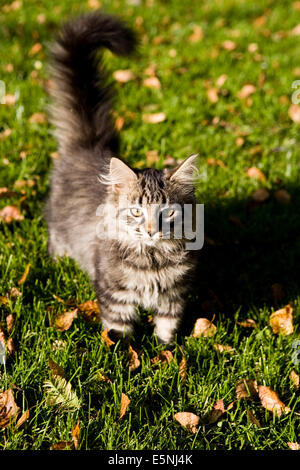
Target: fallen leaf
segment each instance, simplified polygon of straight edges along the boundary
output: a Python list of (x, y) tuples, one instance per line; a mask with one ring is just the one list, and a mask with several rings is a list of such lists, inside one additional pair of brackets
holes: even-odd
[(59, 376), (65, 378), (65, 372), (63, 368), (64, 367), (62, 367), (50, 358), (49, 359), (48, 363), (51, 370), (54, 376)]
[(147, 123), (156, 124), (162, 122), (166, 120), (166, 115), (164, 112), (160, 112), (160, 113), (147, 114), (143, 114), (142, 116), (142, 120)]
[(251, 178), (257, 179), (261, 181), (265, 181), (265, 176), (261, 170), (256, 167), (252, 167), (247, 169), (247, 176)]
[(179, 347), (182, 357), (181, 361), (179, 365), (179, 374), (183, 382), (186, 382), (187, 376), (187, 363), (186, 358), (183, 351), (181, 347)]
[(231, 346), (227, 345), (224, 345), (216, 343), (213, 345), (215, 350), (221, 353), (227, 353), (225, 352), (232, 353), (234, 352), (234, 350)]
[(251, 95), (256, 91), (256, 87), (254, 85), (250, 84), (245, 84), (242, 88), (238, 93), (238, 95), (237, 95), (239, 99), (245, 99), (249, 97)]
[(121, 399), (121, 403), (120, 414), (119, 420), (121, 420), (123, 416), (124, 416), (130, 403), (130, 400), (126, 394), (122, 393)]
[(9, 294), (8, 294), (11, 299), (15, 299), (22, 295), (22, 294), (16, 287), (12, 287), (9, 292)]
[(15, 353), (15, 348), (13, 338), (8, 338), (6, 344), (6, 348), (9, 355), (10, 353), (10, 355)]
[(26, 267), (24, 272), (20, 279), (18, 280), (18, 284), (19, 286), (25, 283), (26, 280), (28, 276), (31, 266), (30, 262)]
[(223, 399), (220, 399), (213, 407), (213, 408), (206, 417), (207, 420), (207, 424), (213, 424), (218, 421), (220, 417), (224, 414), (226, 410), (225, 409)]
[(116, 118), (115, 123), (115, 127), (119, 132), (122, 129), (125, 123), (125, 121), (124, 117), (120, 116)]
[(223, 48), (227, 51), (231, 51), (235, 49), (236, 47), (236, 43), (231, 40), (226, 40), (224, 41), (223, 41), (221, 45), (222, 45)]
[(270, 194), (268, 190), (264, 188), (258, 188), (252, 195), (252, 200), (258, 203), (261, 203), (267, 200), (270, 196)]
[(288, 445), (291, 450), (299, 450), (300, 448), (300, 447), (299, 443), (295, 442), (288, 442)]
[(242, 137), (237, 137), (235, 141), (236, 145), (239, 147), (241, 147), (244, 143), (244, 138)]
[(11, 129), (7, 129), (3, 131), (0, 134), (0, 140), (4, 140), (5, 139), (11, 135), (12, 131)]
[(153, 358), (151, 361), (153, 365), (156, 365), (160, 363), (165, 364), (169, 364), (174, 358), (172, 352), (168, 350), (162, 350), (159, 355)]
[(14, 313), (10, 313), (6, 318), (6, 324), (7, 332), (9, 335), (12, 331), (14, 326), (15, 321), (15, 317)]
[(276, 311), (271, 314), (270, 319), (270, 326), (272, 327), (273, 333), (278, 334), (288, 335), (293, 333), (294, 329), (293, 324), (293, 308), (288, 304), (283, 308)]
[(277, 190), (274, 194), (275, 199), (279, 202), (279, 203), (287, 205), (288, 204), (291, 202), (291, 196), (288, 192), (288, 191), (284, 189), (279, 189), (281, 190)]
[(161, 88), (161, 84), (159, 80), (156, 76), (151, 76), (143, 81), (143, 85), (150, 88), (159, 89)]
[(222, 87), (226, 81), (227, 79), (227, 75), (225, 74), (221, 74), (223, 75), (220, 75), (216, 81), (216, 85), (219, 87)]
[(93, 301), (89, 300), (77, 306), (78, 310), (82, 315), (83, 313), (83, 318), (87, 321), (93, 323), (99, 323), (100, 321), (100, 311), (99, 306), (97, 301)]
[(0, 221), (4, 221), (4, 222), (9, 224), (10, 223), (14, 220), (18, 221), (19, 220), (23, 220), (24, 218), (24, 216), (20, 213), (19, 209), (15, 206), (7, 206), (0, 210)]
[(50, 450), (74, 450), (74, 442), (72, 441), (60, 441), (54, 444), (50, 447)]
[(132, 371), (136, 369), (140, 366), (140, 360), (138, 356), (138, 354), (129, 344), (129, 370)]
[(214, 87), (207, 89), (207, 96), (210, 102), (215, 103), (218, 101), (218, 89)]
[(296, 104), (291, 104), (288, 111), (288, 114), (291, 120), (297, 124), (300, 124), (300, 106), (299, 106)]
[(107, 377), (103, 375), (99, 370), (97, 373), (97, 380), (99, 381), (103, 381), (107, 383), (111, 383), (111, 380)]
[(11, 389), (9, 389), (4, 392), (0, 392), (0, 429), (6, 428), (17, 416), (19, 412), (19, 408), (16, 404), (14, 398), (13, 393)]
[(159, 160), (159, 155), (157, 150), (148, 150), (150, 151), (146, 151), (146, 163), (148, 167), (152, 167), (155, 163), (158, 163), (160, 159)]
[(100, 4), (99, 0), (88, 0), (88, 6), (92, 9), (96, 10), (100, 8), (101, 6), (101, 2)]
[(7, 94), (4, 99), (5, 101), (5, 105), (9, 106), (13, 106), (16, 102), (16, 98), (15, 95), (11, 94)]
[(196, 320), (194, 327), (192, 336), (196, 338), (198, 338), (202, 336), (205, 337), (210, 337), (215, 335), (217, 330), (216, 326), (209, 320), (205, 318), (200, 318)]
[(251, 53), (253, 53), (257, 51), (258, 49), (258, 44), (256, 43), (250, 43), (248, 47), (248, 51)]
[(108, 329), (106, 329), (101, 333), (101, 337), (102, 339), (105, 343), (108, 348), (111, 348), (109, 347), (115, 344), (115, 342), (110, 339), (108, 335)]
[(198, 433), (197, 432), (197, 427), (195, 427), (199, 424), (200, 418), (200, 417), (190, 412), (179, 412), (174, 415), (174, 419), (183, 427), (194, 434)]
[(54, 321), (53, 325), (55, 329), (62, 332), (68, 330), (71, 326), (73, 322), (74, 318), (77, 318), (78, 309), (76, 308), (75, 310), (67, 312), (65, 312), (57, 316), (54, 320)]
[(251, 423), (256, 425), (259, 428), (261, 428), (261, 425), (257, 418), (256, 418), (254, 414), (251, 410), (247, 410), (247, 412), (249, 419)]
[(258, 388), (258, 392), (261, 403), (263, 407), (274, 414), (276, 413), (279, 418), (283, 413), (287, 413), (291, 411), (289, 407), (285, 406), (284, 404), (279, 398), (276, 392), (270, 389), (269, 387), (260, 385)]
[(257, 383), (255, 380), (249, 379), (242, 379), (237, 383), (236, 390), (236, 398), (239, 399), (245, 398), (256, 399), (258, 396), (258, 388)]
[(203, 34), (203, 29), (198, 25), (194, 25), (193, 29), (193, 33), (188, 37), (189, 42), (193, 43), (198, 42), (202, 40), (204, 35)]
[(80, 421), (78, 420), (76, 425), (75, 426), (72, 430), (72, 436), (75, 450), (77, 450), (79, 445), (80, 435)]
[(46, 115), (45, 113), (40, 112), (36, 112), (29, 118), (29, 122), (31, 123), (44, 124), (47, 122)]
[(22, 426), (29, 418), (30, 414), (29, 409), (25, 411), (18, 420), (14, 429), (15, 430), (16, 430)]
[(250, 328), (256, 328), (257, 326), (256, 322), (252, 319), (248, 318), (247, 320), (241, 322), (237, 322), (237, 324), (243, 327)]
[(42, 44), (38, 43), (37, 43), (33, 45), (29, 52), (29, 56), (31, 56), (35, 55), (41, 51), (43, 47)]
[(126, 83), (134, 79), (135, 77), (134, 73), (130, 70), (129, 69), (126, 69), (122, 70), (118, 70), (113, 73), (113, 76), (115, 80), (121, 83)]
[(292, 383), (294, 388), (297, 389), (299, 386), (299, 375), (293, 370), (292, 370), (289, 377)]

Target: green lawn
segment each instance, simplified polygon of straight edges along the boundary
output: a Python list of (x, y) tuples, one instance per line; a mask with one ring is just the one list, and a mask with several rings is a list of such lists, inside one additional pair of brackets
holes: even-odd
[[(186, 316), (173, 351), (174, 361), (154, 367), (151, 361), (163, 348), (157, 345), (147, 318), (151, 312), (142, 312), (142, 325), (131, 345), (139, 351), (141, 366), (129, 372), (127, 345), (119, 343), (109, 350), (101, 338), (101, 325), (88, 324), (80, 315), (66, 332), (61, 332), (50, 326), (52, 315), (71, 309), (52, 295), (79, 303), (96, 298), (86, 275), (68, 258), (55, 263), (47, 257), (47, 232), (42, 212), (49, 185), (49, 173), (56, 148), (51, 127), (43, 117), (48, 101), (47, 46), (60, 22), (72, 13), (90, 9), (95, 2), (68, 0), (24, 0), (6, 4), (2, 0), (0, 8), (0, 78), (5, 84), (8, 104), (0, 104), (0, 188), (9, 188), (0, 192), (0, 210), (7, 206), (17, 206), (24, 220), (0, 223), (0, 296), (8, 295), (12, 287), (17, 287), (23, 295), (0, 303), (0, 323), (5, 330), (6, 316), (14, 311), (15, 324), (11, 333), (16, 350), (0, 368), (0, 391), (12, 389), (21, 414), (29, 409), (30, 417), (17, 430), (14, 423), (0, 431), (0, 449), (48, 449), (58, 441), (72, 441), (72, 428), (80, 421), (80, 449), (288, 449), (288, 442), (299, 442), (299, 399), (289, 377), (292, 370), (299, 374), (299, 365), (292, 363), (293, 343), (299, 336), (300, 298), (300, 254), (299, 125), (289, 117), (294, 80), (300, 79), (300, 37), (294, 29), (300, 22), (300, 3), (289, 1), (251, 1), (109, 0), (100, 1), (105, 11), (120, 14), (138, 30), (141, 42), (138, 54), (129, 60), (105, 54), (109, 70), (131, 69), (136, 78), (124, 84), (117, 83), (116, 116), (124, 118), (122, 133), (122, 155), (132, 164), (146, 167), (146, 151), (157, 150), (159, 157), (156, 166), (161, 168), (166, 157), (181, 159), (197, 151), (200, 156), (198, 194), (200, 202), (205, 204), (205, 244), (202, 250), (196, 283), (191, 287)], [(259, 399), (236, 401), (236, 383), (246, 377), (271, 388), (292, 411), (279, 417), (262, 407)], [(53, 378), (48, 359), (61, 365), (81, 405), (68, 411), (48, 403), (43, 383)], [(276, 336), (269, 325), (270, 314), (288, 303), (293, 305), (294, 334)], [(191, 334), (195, 320), (200, 317), (213, 318), (218, 331), (214, 337), (193, 338)], [(202, 418), (196, 434), (189, 432), (174, 420), (174, 413), (188, 411)], [(203, 418), (221, 398), (226, 406), (236, 402), (215, 424), (206, 425)], [(153, 66), (162, 88), (148, 88), (144, 83), (149, 66)], [(141, 115), (164, 112), (167, 118), (157, 125), (145, 122)], [(183, 349), (187, 363), (187, 379), (182, 381), (179, 367), (182, 356), (179, 346)], [(125, 416), (119, 421), (122, 392), (131, 400)], [(236, 323), (249, 318), (257, 322), (257, 329), (245, 328)], [(234, 353), (220, 353), (214, 348), (215, 343), (230, 345)], [(245, 84), (253, 84), (252, 94), (243, 99), (239, 93)], [(261, 171), (260, 179), (248, 177), (247, 170), (254, 167)], [(31, 267), (26, 281), (19, 286), (18, 282), (30, 262)], [(257, 204), (257, 190), (263, 188), (265, 201)], [(251, 411), (261, 425), (251, 422)], [(278, 200), (283, 190), (286, 201)], [(111, 381), (101, 380), (101, 374)]]

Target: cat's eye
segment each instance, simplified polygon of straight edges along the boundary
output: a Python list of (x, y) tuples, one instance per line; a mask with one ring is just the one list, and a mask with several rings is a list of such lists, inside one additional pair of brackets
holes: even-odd
[(141, 217), (142, 213), (142, 210), (138, 208), (131, 208), (131, 214), (135, 217)]
[(174, 215), (175, 211), (172, 209), (171, 208), (168, 212), (168, 216), (171, 217)]

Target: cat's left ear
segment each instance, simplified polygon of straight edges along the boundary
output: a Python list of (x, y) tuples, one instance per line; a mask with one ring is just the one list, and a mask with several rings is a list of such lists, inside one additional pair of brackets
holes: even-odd
[(171, 170), (167, 170), (166, 176), (169, 180), (173, 182), (177, 182), (183, 185), (193, 185), (195, 181), (194, 175), (197, 170), (196, 163), (198, 159), (198, 154), (194, 154), (190, 156), (176, 168)]

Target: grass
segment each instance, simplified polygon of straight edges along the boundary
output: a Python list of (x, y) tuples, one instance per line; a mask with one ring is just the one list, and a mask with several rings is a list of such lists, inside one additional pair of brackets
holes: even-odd
[[(47, 255), (47, 232), (42, 212), (49, 185), (49, 172), (56, 146), (48, 123), (33, 123), (28, 119), (36, 112), (45, 112), (48, 100), (45, 90), (47, 82), (47, 44), (61, 21), (72, 13), (90, 9), (89, 3), (70, 0), (42, 1), (28, 0), (0, 6), (0, 79), (6, 83), (6, 93), (17, 97), (14, 106), (0, 105), (0, 133), (11, 128), (11, 135), (0, 140), (0, 186), (19, 193), (0, 200), (1, 208), (15, 204), (24, 216), (24, 220), (1, 224), (0, 239), (1, 280), (0, 295), (4, 296), (13, 287), (18, 287), (23, 294), (8, 305), (0, 305), (0, 322), (4, 326), (6, 314), (13, 310), (17, 319), (12, 333), (17, 351), (0, 370), (0, 391), (11, 387), (21, 411), (30, 410), (30, 418), (16, 431), (13, 425), (0, 432), (0, 449), (48, 449), (56, 442), (71, 439), (72, 430), (79, 419), (81, 428), (80, 449), (252, 449), (261, 450), (288, 449), (288, 442), (299, 441), (299, 400), (288, 377), (293, 368), (299, 374), (299, 365), (292, 363), (293, 341), (299, 337), (300, 291), (300, 255), (299, 126), (289, 118), (293, 81), (299, 78), (299, 36), (288, 34), (300, 21), (300, 12), (291, 1), (227, 1), (208, 0), (203, 2), (150, 0), (145, 1), (105, 0), (101, 2), (106, 11), (123, 15), (140, 32), (141, 44), (138, 56), (129, 60), (105, 55), (111, 71), (130, 68), (137, 78), (123, 85), (117, 84), (116, 115), (126, 118), (122, 133), (122, 155), (132, 164), (145, 165), (147, 150), (158, 150), (160, 168), (166, 155), (181, 159), (194, 152), (200, 153), (198, 199), (205, 204), (205, 224), (206, 242), (200, 256), (200, 264), (196, 282), (191, 288), (186, 317), (173, 352), (176, 359), (165, 366), (152, 367), (151, 359), (161, 351), (146, 320), (148, 312), (142, 312), (142, 325), (133, 345), (141, 350), (141, 367), (135, 371), (129, 372), (127, 347), (120, 342), (110, 351), (101, 339), (101, 327), (88, 324), (81, 318), (76, 319), (68, 331), (60, 332), (48, 326), (50, 315), (67, 309), (53, 295), (82, 302), (96, 298), (87, 277), (72, 260), (62, 259), (56, 265)], [(203, 417), (222, 397), (226, 407), (235, 400), (235, 385), (242, 378), (250, 378), (272, 388), (292, 411), (278, 418), (263, 408), (258, 401), (240, 401), (215, 425), (200, 425), (196, 436), (184, 429), (172, 418), (176, 412), (188, 410)], [(49, 357), (63, 367), (82, 406), (71, 413), (47, 405), (43, 383), (51, 377)], [(274, 335), (269, 325), (269, 314), (288, 303), (293, 302), (295, 332), (288, 336)], [(190, 336), (195, 318), (214, 316), (217, 329), (216, 337), (196, 339)], [(159, 91), (142, 86), (146, 68), (153, 63), (162, 87)], [(227, 77), (214, 104), (208, 99), (207, 92), (224, 73)], [(168, 118), (160, 124), (147, 124), (142, 119), (142, 113), (164, 112)], [(181, 357), (179, 345), (183, 346), (188, 365), (187, 382), (181, 381), (179, 367)], [(262, 205), (253, 203), (252, 194), (261, 187), (268, 189), (269, 197)], [(122, 392), (131, 399), (127, 414), (118, 422)], [(247, 82), (257, 88), (248, 99), (240, 99), (237, 94)], [(286, 189), (291, 197), (290, 204), (280, 204), (275, 197), (278, 189)], [(247, 177), (248, 167), (258, 167), (266, 178), (262, 181)], [(221, 354), (214, 349), (214, 343), (227, 344), (236, 349), (233, 354)], [(244, 329), (235, 322), (253, 318), (259, 324), (256, 329)], [(201, 26), (204, 38), (196, 43), (189, 40), (195, 25)], [(17, 284), (29, 262), (31, 268), (25, 284)], [(250, 423), (248, 409), (254, 413), (262, 427)], [(234, 41), (235, 49), (229, 52), (222, 45), (225, 40)], [(275, 283), (282, 286), (281, 298), (271, 293)], [(52, 350), (55, 340), (64, 340), (63, 348)], [(110, 383), (99, 380), (98, 372), (110, 378)], [(34, 54), (32, 48), (38, 42), (44, 47)]]

